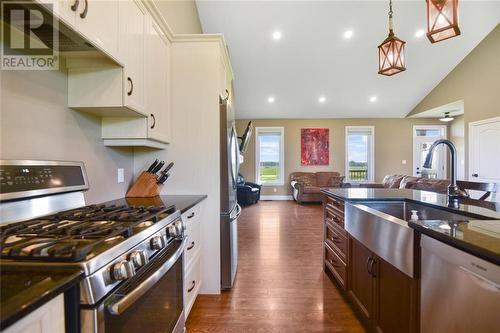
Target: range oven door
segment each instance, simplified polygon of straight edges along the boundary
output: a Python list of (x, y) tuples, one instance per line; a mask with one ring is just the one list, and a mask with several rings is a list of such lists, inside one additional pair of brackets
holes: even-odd
[(147, 333), (151, 332), (180, 333), (184, 331), (183, 288), (183, 252), (186, 241), (174, 241), (167, 249), (159, 253), (144, 269), (139, 271), (132, 279), (128, 280), (102, 302), (96, 309), (82, 310), (82, 332), (110, 333), (114, 332)]

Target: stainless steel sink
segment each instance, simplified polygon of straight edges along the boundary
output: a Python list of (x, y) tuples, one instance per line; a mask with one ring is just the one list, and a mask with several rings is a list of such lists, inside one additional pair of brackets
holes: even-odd
[(374, 202), (370, 201), (357, 204), (350, 203), (346, 203), (345, 210), (345, 228), (350, 235), (359, 241), (380, 257), (391, 264), (410, 277), (414, 277), (414, 231), (408, 225), (407, 221), (410, 221), (411, 210), (416, 210), (419, 220), (446, 220), (450, 221), (465, 220), (470, 220), (468, 217), (443, 210), (414, 203), (410, 203), (403, 201), (385, 202)]

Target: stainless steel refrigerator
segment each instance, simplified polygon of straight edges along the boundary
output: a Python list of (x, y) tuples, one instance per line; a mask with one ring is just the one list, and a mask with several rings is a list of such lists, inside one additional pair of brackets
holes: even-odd
[(234, 113), (228, 102), (228, 98), (221, 98), (220, 98), (220, 193), (221, 210), (220, 213), (221, 265), (221, 289), (227, 289), (232, 288), (236, 274), (238, 261), (238, 231), (237, 220), (241, 212), (241, 208), (237, 203), (237, 188), (236, 181), (239, 170), (239, 150), (238, 139), (235, 127), (234, 117)]

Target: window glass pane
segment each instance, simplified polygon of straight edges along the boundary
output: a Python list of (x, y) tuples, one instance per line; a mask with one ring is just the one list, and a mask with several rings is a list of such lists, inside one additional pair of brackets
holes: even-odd
[(277, 183), (282, 181), (281, 176), (281, 170), (282, 166), (281, 157), (281, 132), (265, 132), (263, 131), (258, 134), (258, 159), (259, 163), (258, 168), (258, 176), (260, 183)]
[(347, 178), (351, 181), (369, 181), (373, 177), (370, 174), (370, 168), (372, 161), (370, 160), (372, 155), (371, 152), (372, 146), (371, 148), (372, 133), (370, 129), (349, 129), (347, 137), (347, 159), (348, 163), (347, 168)]
[(418, 129), (416, 130), (416, 134), (417, 136), (434, 137), (438, 137), (442, 136), (442, 134), (441, 129)]

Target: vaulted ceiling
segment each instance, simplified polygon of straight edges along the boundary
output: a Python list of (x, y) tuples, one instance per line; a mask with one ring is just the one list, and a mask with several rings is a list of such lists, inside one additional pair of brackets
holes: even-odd
[[(236, 114), (239, 119), (287, 118), (404, 117), (423, 98), (500, 22), (500, 1), (460, 1), (460, 20), (461, 36), (432, 45), (425, 36), (417, 37), (415, 32), (426, 29), (426, 1), (397, 1), (393, 4), (395, 31), (396, 35), (407, 42), (406, 51), (406, 71), (392, 77), (378, 76), (378, 60), (377, 47), (387, 35), (387, 23), (388, 1), (196, 1), (204, 33), (223, 33), (227, 42), (235, 77)], [(347, 39), (343, 35), (348, 30), (352, 31), (352, 37)], [(280, 31), (281, 39), (273, 39), (273, 33)]]

